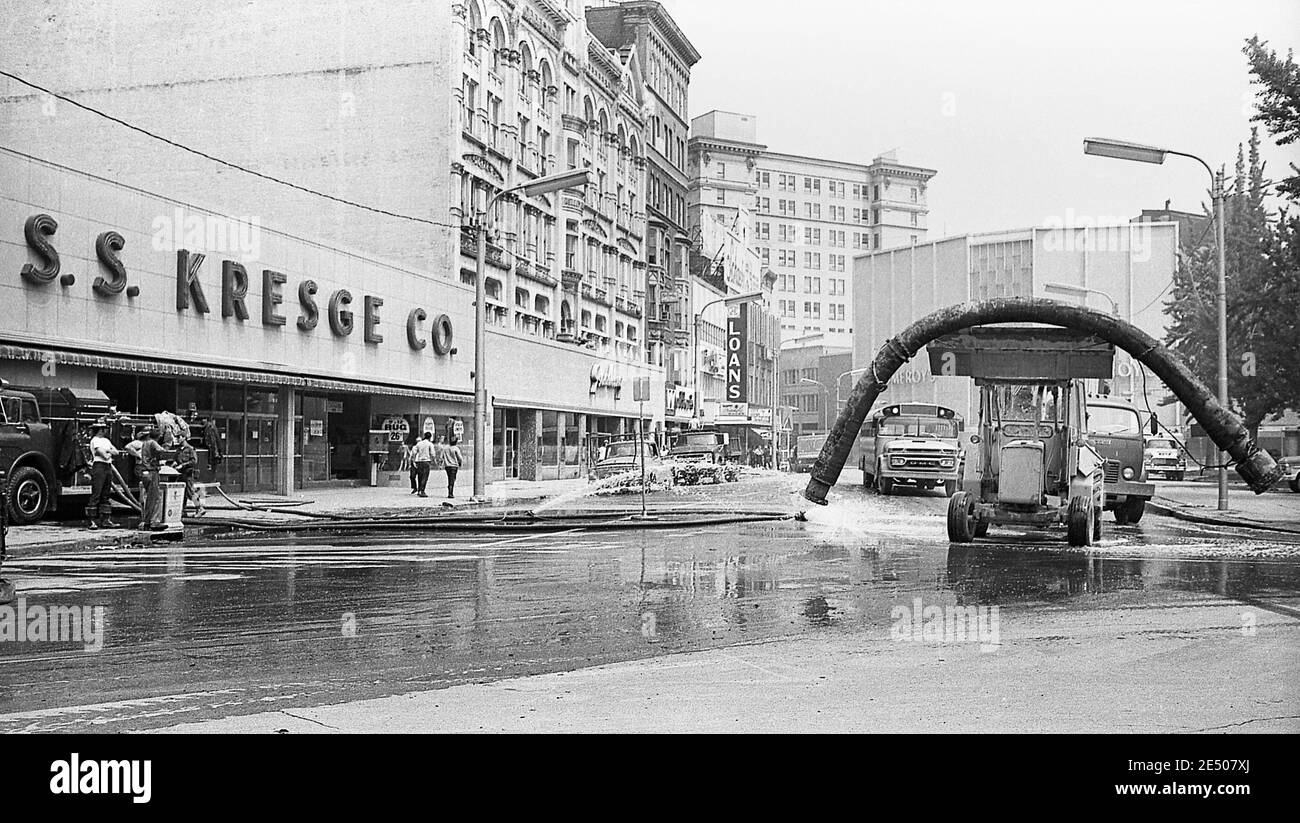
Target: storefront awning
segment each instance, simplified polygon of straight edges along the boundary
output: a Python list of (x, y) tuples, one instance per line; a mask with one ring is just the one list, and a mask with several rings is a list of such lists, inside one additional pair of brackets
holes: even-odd
[(407, 388), (363, 381), (348, 381), (251, 369), (247, 370), (205, 366), (162, 360), (146, 360), (53, 349), (38, 349), (13, 345), (0, 345), (0, 359), (44, 362), (53, 357), (61, 364), (121, 372), (222, 382), (261, 384), (330, 392), (359, 393), (422, 398), (452, 402), (472, 402), (471, 394)]
[[(494, 394), (491, 398), (491, 405), (495, 408), (506, 408), (529, 409), (584, 414), (596, 417), (614, 417), (632, 419), (636, 419), (638, 413), (636, 408), (621, 410), (611, 410), (553, 403), (544, 401), (505, 397)], [(652, 408), (647, 408), (643, 420), (655, 420)]]

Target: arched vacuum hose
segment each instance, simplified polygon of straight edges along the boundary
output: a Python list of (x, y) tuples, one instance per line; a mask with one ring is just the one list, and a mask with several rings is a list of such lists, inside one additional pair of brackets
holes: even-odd
[(897, 369), (935, 338), (969, 327), (990, 324), (1024, 322), (1048, 324), (1092, 333), (1123, 349), (1156, 374), (1175, 393), (1218, 447), (1232, 456), (1237, 472), (1257, 495), (1269, 489), (1283, 474), (1270, 454), (1260, 450), (1238, 417), (1220, 405), (1214, 396), (1169, 349), (1131, 323), (1092, 309), (1041, 298), (1008, 298), (960, 304), (936, 311), (912, 324), (882, 346), (864, 374), (852, 390), (815, 463), (803, 496), (813, 502), (824, 506), (827, 493), (837, 481), (867, 414)]

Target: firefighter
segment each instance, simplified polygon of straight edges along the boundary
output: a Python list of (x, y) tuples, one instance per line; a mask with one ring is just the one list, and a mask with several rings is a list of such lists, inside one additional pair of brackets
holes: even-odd
[(91, 437), (89, 445), (92, 459), (91, 475), (92, 483), (92, 491), (86, 510), (90, 529), (95, 530), (101, 528), (121, 528), (110, 519), (111, 511), (110, 494), (112, 486), (113, 460), (119, 455), (119, 451), (107, 437), (108, 423), (102, 419), (91, 425)]

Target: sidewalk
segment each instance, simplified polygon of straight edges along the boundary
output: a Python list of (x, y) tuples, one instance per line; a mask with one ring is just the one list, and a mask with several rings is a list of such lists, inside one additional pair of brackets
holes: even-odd
[(1201, 482), (1187, 481), (1183, 482), (1158, 482), (1156, 495), (1149, 505), (1153, 511), (1193, 522), (1266, 529), (1300, 534), (1300, 495), (1293, 492), (1283, 484), (1262, 495), (1256, 495), (1240, 482), (1229, 484), (1228, 511), (1217, 510), (1217, 486)]
[[(211, 526), (220, 526), (233, 520), (247, 520), (294, 522), (306, 519), (289, 512), (298, 511), (320, 514), (367, 515), (377, 516), (407, 513), (425, 516), (485, 509), (528, 508), (546, 502), (582, 497), (589, 488), (586, 478), (543, 481), (501, 481), (487, 484), (485, 502), (475, 502), (469, 499), (471, 484), (457, 484), (461, 495), (451, 501), (445, 498), (445, 486), (435, 487), (431, 479), (428, 498), (411, 495), (407, 486), (328, 488), (305, 490), (286, 497), (269, 494), (231, 494), (232, 498), (247, 505), (281, 509), (285, 512), (258, 512), (239, 509), (215, 493), (210, 493), (206, 500), (208, 514), (201, 518), (186, 518), (187, 535), (200, 534)], [(12, 557), (91, 549), (109, 549), (146, 542), (151, 536), (128, 529), (89, 531), (83, 519), (61, 522), (47, 520), (31, 526), (10, 526), (6, 540), (7, 552)], [(114, 516), (120, 522), (134, 524), (135, 520), (123, 511)]]

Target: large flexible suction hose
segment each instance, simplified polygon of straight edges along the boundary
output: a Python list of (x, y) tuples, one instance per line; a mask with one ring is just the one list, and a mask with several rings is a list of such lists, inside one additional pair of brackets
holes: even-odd
[(1237, 472), (1257, 495), (1265, 492), (1280, 478), (1283, 472), (1271, 456), (1256, 445), (1238, 416), (1221, 406), (1213, 395), (1168, 348), (1132, 324), (1096, 310), (1041, 298), (1006, 298), (960, 304), (936, 311), (912, 324), (882, 346), (861, 379), (856, 384), (816, 460), (804, 494), (810, 501), (824, 505), (828, 491), (837, 481), (865, 417), (898, 368), (934, 339), (967, 327), (989, 324), (1022, 322), (1041, 323), (1089, 332), (1123, 349), (1156, 374), (1175, 393), (1218, 447), (1232, 456)]

